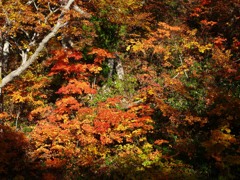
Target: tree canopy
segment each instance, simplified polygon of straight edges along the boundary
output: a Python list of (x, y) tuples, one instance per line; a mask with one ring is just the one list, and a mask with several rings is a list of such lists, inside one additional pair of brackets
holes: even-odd
[(240, 32), (240, 4), (238, 0), (227, 1), (223, 0), (125, 0), (2, 0), (0, 4), (0, 96), (1, 109), (0, 116), (0, 177), (7, 179), (156, 179), (235, 179), (240, 176), (240, 64)]

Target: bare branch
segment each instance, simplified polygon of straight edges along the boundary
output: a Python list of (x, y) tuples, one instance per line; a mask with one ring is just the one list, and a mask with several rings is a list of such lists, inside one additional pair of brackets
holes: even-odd
[(65, 10), (69, 10), (70, 7), (74, 1), (75, 0), (69, 0), (68, 2), (64, 7)]
[(6, 56), (9, 54), (9, 49), (10, 43), (7, 41), (6, 41), (3, 46), (3, 55)]
[(91, 14), (85, 11), (78, 6), (76, 4), (75, 6), (74, 4), (73, 9), (82, 15), (88, 18), (92, 17), (91, 16)]
[[(0, 83), (0, 88), (4, 87), (6, 84), (13, 80), (14, 77), (18, 76), (24, 71), (37, 59), (39, 54), (43, 49), (48, 41), (53, 37), (54, 37), (58, 30), (62, 27), (66, 25), (66, 23), (62, 22), (62, 15), (61, 15), (56, 24), (48, 35), (44, 37), (42, 41), (39, 44), (39, 45), (35, 51), (26, 62), (22, 63), (22, 65), (15, 70), (11, 72), (11, 73), (4, 77)], [(69, 10), (69, 9), (71, 5), (74, 1), (75, 0), (69, 0), (67, 4), (62, 8), (65, 10)], [(64, 12), (61, 13), (64, 14)]]
[(8, 15), (7, 11), (4, 9), (2, 9), (5, 15), (6, 19), (7, 26), (8, 25), (12, 24), (11, 23), (11, 22)]

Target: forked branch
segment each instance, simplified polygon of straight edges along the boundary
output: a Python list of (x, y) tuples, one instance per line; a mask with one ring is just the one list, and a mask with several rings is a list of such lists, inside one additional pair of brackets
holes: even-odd
[(73, 4), (74, 0), (69, 0), (63, 8), (63, 10), (56, 24), (47, 36), (45, 36), (38, 46), (34, 53), (29, 57), (30, 58), (23, 63), (22, 63), (20, 67), (10, 73), (1, 80), (3, 81), (0, 81), (0, 88), (4, 87), (7, 84), (11, 81), (16, 77), (18, 76), (23, 72), (38, 58), (39, 54), (44, 48), (47, 43), (51, 38), (55, 36), (59, 29), (65, 25), (67, 23), (62, 21), (65, 11), (69, 10), (70, 6)]

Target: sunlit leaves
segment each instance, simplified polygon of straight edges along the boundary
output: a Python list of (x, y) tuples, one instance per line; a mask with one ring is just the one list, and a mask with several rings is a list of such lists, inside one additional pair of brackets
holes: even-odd
[[(119, 1), (119, 0), (112, 2), (114, 1), (106, 0), (96, 1), (94, 0), (93, 2), (94, 4), (97, 8), (98, 13), (100, 17), (108, 17), (109, 20), (113, 22), (120, 23), (124, 23), (128, 24), (138, 22), (136, 18), (132, 19), (130, 14), (135, 11), (136, 13), (137, 11), (137, 10), (141, 9), (142, 5), (142, 1), (141, 0), (137, 0)], [(144, 20), (144, 16), (141, 18), (139, 19)], [(140, 15), (138, 14), (139, 18), (141, 15), (140, 13)], [(124, 21), (120, 21), (121, 18)], [(133, 20), (132, 22), (130, 21)]]
[[(110, 1), (75, 1), (75, 4), (90, 14), (84, 15), (71, 9), (63, 20), (68, 22), (47, 45), (39, 60), (43, 65), (35, 65), (3, 90), (6, 94), (5, 100), (8, 113), (1, 113), (0, 117), (4, 124), (11, 124), (21, 131), (25, 131), (31, 142), (31, 147), (27, 156), (37, 171), (36, 175), (41, 174), (45, 179), (57, 178), (63, 174), (67, 180), (98, 175), (100, 179), (105, 176), (109, 178), (142, 179), (142, 177), (160, 179), (192, 179), (210, 178), (218, 172), (228, 172), (226, 179), (235, 177), (239, 164), (239, 100), (239, 34), (236, 29), (239, 18), (234, 13), (238, 12), (236, 0), (230, 2), (220, 1), (213, 3), (209, 1), (140, 1), (136, 0), (120, 1)], [(1, 32), (10, 37), (11, 50), (10, 63), (12, 70), (22, 62), (17, 59), (21, 58), (16, 52), (29, 49), (29, 56), (36, 44), (55, 23), (58, 18), (63, 1), (49, 0), (27, 2), (18, 0), (13, 7), (13, 1), (4, 1), (0, 15)], [(122, 61), (126, 76), (125, 80), (116, 80), (114, 74), (108, 82), (104, 76), (108, 70), (106, 59), (115, 59), (119, 57)], [(9, 130), (10, 134), (3, 138), (11, 140), (9, 147), (3, 140), (2, 152), (6, 152), (15, 140), (13, 135), (20, 135)], [(0, 159), (1, 163), (12, 157), (5, 153)], [(0, 135), (6, 135), (6, 128), (1, 126)], [(11, 26), (5, 26), (8, 14), (11, 21)], [(0, 172), (7, 172), (0, 164)], [(13, 151), (14, 158), (18, 154)], [(21, 140), (19, 144), (25, 146)], [(148, 12), (152, 13), (151, 19)], [(29, 17), (24, 18), (28, 13)]]
[(72, 79), (70, 80), (69, 81), (69, 82), (67, 86), (64, 86), (59, 89), (56, 93), (63, 94), (80, 94), (80, 95), (84, 93), (89, 94), (94, 94), (95, 92), (95, 90), (91, 88), (89, 83), (85, 82), (81, 82), (76, 80), (77, 79)]
[[(60, 157), (71, 158), (74, 153), (74, 157), (78, 156), (82, 158), (78, 165), (83, 166), (89, 165), (94, 158), (104, 158), (109, 152), (113, 153), (117, 156), (119, 150), (109, 149), (104, 145), (113, 145), (125, 142), (130, 142), (132, 143), (152, 129), (153, 129), (152, 123), (153, 123), (150, 117), (139, 117), (135, 114), (135, 110), (133, 108), (132, 112), (126, 112), (119, 110), (114, 107), (109, 108), (105, 107), (91, 108), (87, 108), (91, 111), (95, 111), (91, 114), (88, 114), (89, 111), (83, 107), (76, 107), (80, 113), (77, 119), (72, 119), (70, 110), (74, 110), (69, 103), (63, 103), (67, 106), (61, 106), (59, 101), (55, 104), (59, 107), (53, 112), (56, 120), (54, 122), (51, 116), (47, 117), (51, 122), (43, 121), (35, 128), (31, 136), (34, 140), (33, 142), (38, 147), (35, 151), (33, 155), (38, 157), (45, 161), (50, 167), (53, 166), (59, 167), (62, 162), (57, 160)], [(61, 115), (62, 119), (65, 113), (69, 115), (69, 120), (59, 124), (57, 123), (60, 122), (56, 116)], [(144, 145), (143, 149), (148, 149), (148, 147)], [(68, 154), (65, 152), (72, 150), (72, 152)], [(52, 156), (55, 160), (48, 160)], [(65, 165), (71, 162), (64, 161)], [(144, 110), (141, 107), (137, 110)], [(66, 109), (66, 111), (62, 111), (61, 109)], [(43, 152), (45, 156), (41, 156)], [(87, 159), (86, 154), (89, 154)], [(149, 153), (153, 151), (150, 149)], [(81, 149), (77, 148), (81, 146)], [(102, 147), (102, 150), (98, 149)]]

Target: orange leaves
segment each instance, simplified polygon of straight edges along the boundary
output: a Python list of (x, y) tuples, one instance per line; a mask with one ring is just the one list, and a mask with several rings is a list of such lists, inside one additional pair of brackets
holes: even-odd
[(192, 125), (193, 124), (197, 122), (199, 122), (202, 127), (208, 122), (207, 118), (198, 117), (190, 115), (185, 115), (187, 116), (183, 119), (188, 122), (188, 124)]
[(114, 108), (98, 108), (98, 113), (95, 119), (94, 120), (94, 125), (95, 133), (100, 135), (100, 140), (103, 144), (107, 143), (107, 144), (111, 143), (115, 140), (118, 142), (122, 142), (125, 136), (128, 134), (130, 135), (130, 130), (135, 128), (134, 127), (136, 126), (130, 127), (130, 124), (133, 124), (132, 119), (134, 118), (138, 118), (133, 113), (123, 112)]
[(62, 49), (60, 50), (56, 50), (52, 52), (54, 54), (53, 57), (47, 60), (46, 65), (49, 66), (52, 64), (53, 64), (53, 66), (49, 75), (51, 75), (51, 76), (60, 72), (65, 72), (63, 73), (68, 74), (74, 72), (84, 72), (86, 71), (86, 67), (82, 65), (77, 64), (77, 65), (69, 61), (71, 60), (75, 61), (79, 61), (82, 57), (82, 54), (79, 52), (70, 50)]
[(176, 26), (172, 26), (164, 22), (159, 22), (158, 25), (158, 29), (154, 32), (152, 33), (152, 37), (154, 37), (153, 42), (155, 41), (159, 41), (158, 40), (167, 38), (167, 39), (171, 37), (174, 33), (174, 32), (178, 32), (182, 30), (180, 27)]
[(94, 61), (95, 64), (102, 64), (103, 61), (107, 58), (115, 58), (115, 55), (112, 54), (114, 53), (110, 53), (106, 50), (99, 48), (94, 48), (88, 53), (89, 55), (94, 54), (96, 55)]
[(217, 71), (222, 74), (222, 76), (229, 78), (232, 76), (237, 76), (237, 70), (239, 66), (239, 65), (231, 61), (231, 59), (232, 55), (230, 50), (222, 50), (217, 47), (213, 49), (213, 55), (212, 57), (215, 62), (214, 67), (215, 67), (215, 71)]
[(194, 7), (192, 14), (191, 12), (190, 17), (199, 17), (201, 12), (202, 12), (202, 9), (198, 7), (196, 7), (195, 9)]
[[(62, 159), (62, 157), (65, 157), (66, 153), (68, 153), (72, 151), (70, 150), (76, 146), (71, 142), (73, 139), (69, 130), (62, 129), (62, 128), (58, 126), (58, 124), (52, 122), (52, 123), (45, 121), (41, 121), (34, 129), (31, 135), (32, 144), (35, 145), (35, 150), (31, 153), (31, 157), (34, 161), (38, 158), (39, 158), (44, 161), (48, 167), (59, 168), (66, 164), (67, 159)], [(71, 152), (68, 156), (72, 156)]]
[(158, 23), (159, 29), (158, 27), (157, 31), (152, 35), (156, 37), (154, 38), (160, 38), (158, 39), (163, 38), (161, 39), (166, 38), (170, 38), (170, 34), (171, 36), (172, 32), (176, 32), (181, 30), (181, 28), (177, 26), (171, 26), (168, 24), (164, 22), (160, 22)]
[(162, 139), (158, 139), (160, 140), (157, 140), (153, 143), (157, 145), (162, 145), (164, 143), (169, 143), (169, 141)]
[[(74, 97), (68, 96), (70, 97), (63, 97), (56, 102), (56, 107), (46, 119), (40, 121), (31, 134), (32, 143), (35, 144), (36, 149), (30, 156), (37, 161), (38, 158), (42, 160), (46, 163), (46, 167), (55, 168), (60, 168), (64, 166), (72, 166), (72, 164), (80, 166), (87, 166), (95, 160), (100, 160), (105, 157), (110, 153), (118, 154), (118, 152), (108, 147), (107, 145), (116, 145), (124, 142), (133, 143), (138, 139), (145, 135), (153, 129), (153, 122), (149, 115), (152, 113), (149, 106), (136, 106), (129, 111), (123, 111), (116, 108), (117, 104), (122, 100), (118, 98), (111, 98), (106, 101), (101, 103), (96, 107), (82, 107)], [(77, 157), (82, 160), (74, 162), (70, 160)]]
[(107, 52), (107, 50), (99, 48), (94, 48), (87, 54), (96, 54), (97, 56), (109, 58), (115, 58), (115, 56), (111, 53)]
[(128, 46), (126, 50), (129, 51), (131, 48), (132, 52), (142, 52), (145, 56), (149, 49), (153, 49), (153, 54), (161, 54), (168, 53), (165, 46), (164, 47), (164, 42), (174, 36), (175, 33), (183, 31), (182, 30), (180, 27), (176, 26), (172, 26), (164, 22), (160, 22), (159, 21), (157, 30), (153, 32), (151, 32), (151, 35), (146, 39), (141, 40), (139, 39), (130, 39), (130, 41), (128, 41), (132, 44)]
[(218, 48), (214, 48), (213, 55), (213, 59), (217, 62), (215, 63), (221, 67), (225, 67), (229, 64), (230, 66), (229, 61), (230, 63), (231, 52), (232, 51), (228, 50), (225, 51)]
[(121, 99), (124, 98), (120, 96), (116, 96), (112, 98), (108, 98), (105, 103), (101, 104), (102, 106), (111, 107), (115, 107), (119, 104), (121, 103)]
[(96, 120), (94, 121), (94, 125), (96, 132), (100, 134), (108, 132), (110, 127), (110, 124), (111, 123), (102, 121)]
[(28, 118), (31, 122), (33, 119), (40, 119), (44, 118), (43, 119), (45, 118), (51, 113), (52, 109), (50, 106), (43, 107), (39, 106), (41, 107), (38, 107), (31, 111), (29, 115), (28, 114)]
[[(95, 132), (95, 128), (89, 124), (83, 124), (81, 127), (85, 132), (90, 133), (94, 133)], [(95, 122), (94, 122), (95, 124), (97, 123)]]
[(88, 94), (92, 94), (96, 93), (96, 90), (91, 88), (89, 83), (88, 82), (84, 82), (78, 81), (75, 79), (71, 79), (66, 86), (61, 87), (56, 93), (61, 94), (77, 94), (82, 95), (83, 93)]
[[(230, 148), (233, 145), (238, 143), (236, 137), (235, 139), (234, 135), (231, 135), (230, 132), (224, 133), (223, 131), (226, 129), (222, 129), (222, 131), (218, 130), (213, 130), (211, 133), (211, 137), (209, 141), (206, 141), (201, 144), (206, 148), (208, 154), (218, 162), (227, 161), (227, 158), (229, 158), (225, 156), (225, 150)], [(232, 162), (227, 162), (230, 163)], [(236, 157), (238, 157), (237, 155)]]
[(80, 52), (74, 51), (69, 51), (67, 55), (68, 58), (73, 58), (75, 60), (79, 60), (83, 58), (82, 54)]
[(78, 77), (83, 78), (84, 76), (82, 75), (89, 76), (91, 75), (86, 72), (88, 71), (92, 73), (99, 73), (100, 70), (101, 72), (101, 67), (99, 67), (104, 59), (106, 58), (105, 55), (110, 58), (110, 56), (105, 50), (99, 49), (98, 50), (93, 52), (93, 54), (97, 53), (101, 53), (95, 58), (103, 58), (99, 61), (96, 61), (95, 64), (86, 64), (80, 61), (83, 57), (81, 52), (70, 50), (63, 49), (55, 51), (52, 53), (54, 54), (52, 58), (48, 59), (46, 65), (49, 66), (53, 63), (53, 66), (49, 75), (54, 75), (62, 71), (65, 75), (69, 75), (70, 73), (74, 73), (78, 75)]
[(211, 0), (201, 0), (201, 5), (203, 5), (204, 6), (209, 4), (212, 3)]
[(184, 85), (179, 79), (170, 77), (168, 74), (164, 73), (162, 73), (162, 77), (164, 78), (164, 87), (166, 88), (170, 88), (180, 92), (183, 94), (187, 93), (186, 92), (186, 91), (184, 87)]
[(43, 180), (57, 180), (56, 176), (50, 173), (43, 173)]
[(1, 121), (9, 117), (9, 114), (5, 112), (1, 112), (3, 113), (0, 113), (0, 119)]
[(54, 168), (60, 168), (64, 166), (66, 162), (65, 161), (67, 160), (62, 160), (58, 158), (55, 158), (51, 159), (47, 159), (45, 162), (47, 167)]
[(56, 108), (57, 113), (62, 114), (67, 113), (71, 113), (73, 111), (77, 111), (81, 106), (81, 105), (74, 97), (70, 96), (68, 97), (64, 97), (56, 102), (57, 110)]
[(217, 24), (217, 22), (204, 20), (202, 20), (200, 21), (202, 25), (208, 28), (209, 27), (211, 27)]
[[(91, 21), (72, 10), (66, 15), (70, 23), (57, 33), (57, 38), (46, 45), (46, 50), (55, 49), (52, 53), (52, 57), (45, 62), (46, 67), (34, 66), (33, 70), (26, 73), (5, 89), (8, 94), (8, 110), (14, 112), (21, 108), (18, 112), (25, 113), (23, 117), (0, 114), (0, 118), (8, 120), (9, 116), (14, 117), (13, 121), (18, 124), (19, 129), (26, 130), (32, 145), (32, 150), (29, 154), (30, 160), (46, 173), (45, 178), (52, 178), (51, 171), (67, 173), (65, 178), (72, 179), (82, 177), (82, 173), (97, 173), (106, 172), (112, 174), (118, 171), (121, 176), (128, 171), (136, 171), (138, 177), (146, 177), (145, 173), (155, 171), (169, 179), (171, 174), (193, 170), (184, 167), (180, 170), (176, 168), (185, 165), (181, 162), (186, 162), (195, 167), (202, 166), (196, 172), (202, 172), (207, 165), (216, 168), (204, 160), (205, 155), (214, 159), (218, 162), (227, 162), (231, 165), (240, 161), (233, 161), (234, 157), (239, 158), (237, 150), (239, 144), (237, 115), (239, 91), (239, 83), (233, 80), (239, 79), (238, 70), (238, 57), (237, 50), (239, 42), (238, 33), (233, 27), (228, 36), (236, 36), (233, 41), (229, 42), (224, 30), (235, 23), (236, 16), (227, 19), (223, 24), (218, 20), (227, 17), (223, 10), (223, 16), (209, 16), (215, 12), (215, 5), (209, 1), (159, 1), (155, 0), (146, 2), (139, 0), (116, 1), (104, 0), (85, 3), (81, 1), (75, 1), (75, 5), (83, 6), (89, 11), (95, 8), (94, 17)], [(47, 17), (45, 15), (59, 6), (57, 0), (49, 1), (44, 0), (36, 2), (40, 12), (47, 6), (39, 21), (34, 21), (39, 15), (28, 17), (22, 24), (29, 23), (29, 27), (23, 27), (20, 21), (13, 24), (10, 37), (16, 35), (22, 48), (31, 48), (28, 42), (35, 30), (39, 33), (35, 42), (39, 42), (42, 33), (51, 27), (58, 16), (59, 10)], [(109, 70), (104, 60), (111, 58), (116, 59), (117, 54), (94, 46), (97, 45), (117, 49), (126, 46), (128, 52), (122, 52), (124, 70), (130, 76), (120, 82), (112, 77), (113, 82), (105, 82)], [(171, 21), (170, 17), (165, 20), (172, 23), (159, 22), (159, 17), (163, 19), (161, 12), (165, 17), (181, 15), (178, 21)], [(22, 18), (15, 17), (18, 7), (8, 7), (7, 12), (14, 11), (10, 17), (17, 20)], [(28, 40), (24, 32), (18, 33), (21, 27), (25, 31), (31, 29)], [(12, 156), (1, 156), (0, 161), (0, 172), (5, 159)], [(220, 122), (229, 123), (228, 127), (215, 128)], [(71, 44), (72, 49), (62, 48), (64, 41)], [(153, 21), (149, 18), (149, 14), (144, 12), (152, 10)], [(151, 21), (154, 30), (150, 30), (147, 21)], [(230, 50), (225, 47), (228, 43), (235, 48)], [(11, 51), (16, 47), (11, 38)], [(121, 37), (128, 42), (118, 44)], [(5, 129), (0, 127), (0, 139), (2, 134)], [(195, 165), (200, 158), (204, 165), (200, 164)], [(185, 20), (190, 21), (191, 27), (185, 24)], [(40, 62), (45, 58), (45, 54), (41, 54)], [(0, 143), (4, 147), (10, 148), (10, 145)], [(207, 6), (214, 7), (211, 13)], [(25, 14), (32, 9), (23, 9)], [(223, 32), (217, 33), (219, 26)], [(16, 107), (12, 110), (11, 101)], [(156, 5), (156, 8), (150, 7), (149, 4)], [(191, 15), (192, 6), (196, 7)], [(163, 9), (161, 5), (165, 5), (166, 13)], [(27, 116), (31, 122), (25, 122)], [(227, 153), (232, 153), (225, 160)], [(28, 7), (35, 8), (33, 3)], [(192, 17), (185, 16), (188, 12)], [(9, 59), (15, 59), (17, 54)], [(45, 72), (51, 77), (44, 76)], [(15, 133), (10, 133), (8, 140), (11, 136)]]

